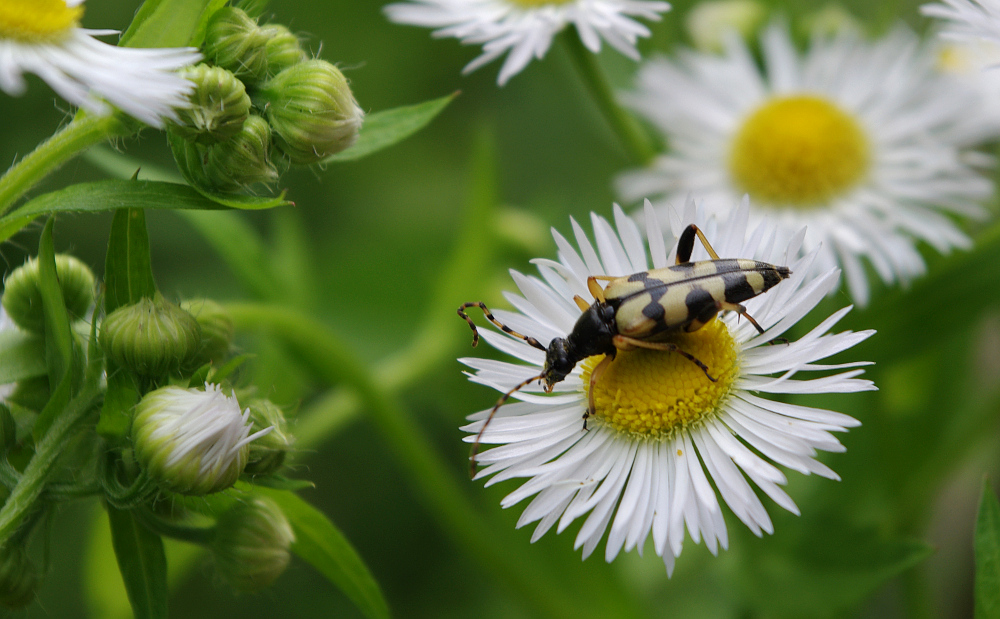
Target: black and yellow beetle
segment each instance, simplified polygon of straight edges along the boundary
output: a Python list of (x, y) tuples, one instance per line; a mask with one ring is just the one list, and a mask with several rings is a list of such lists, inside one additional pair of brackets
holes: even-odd
[[(721, 311), (735, 311), (747, 318), (761, 334), (764, 330), (747, 312), (741, 303), (767, 291), (792, 274), (788, 268), (748, 259), (720, 259), (699, 228), (692, 223), (683, 232), (678, 242), (676, 264), (672, 266), (640, 272), (624, 277), (592, 276), (588, 278), (588, 287), (595, 300), (591, 305), (578, 296), (574, 299), (583, 312), (566, 338), (554, 338), (547, 348), (532, 337), (517, 333), (496, 319), (483, 302), (464, 303), (457, 313), (467, 321), (474, 333), (473, 346), (478, 344), (479, 336), (476, 326), (464, 310), (478, 306), (490, 321), (506, 332), (547, 353), (543, 372), (524, 381), (503, 395), (491, 411), (474, 442), (471, 458), (473, 469), (480, 438), (496, 412), (514, 393), (535, 381), (544, 381), (546, 392), (551, 392), (555, 384), (563, 380), (582, 359), (601, 354), (606, 356), (591, 372), (589, 409), (584, 415), (584, 430), (587, 417), (594, 413), (593, 386), (619, 351), (640, 348), (676, 352), (700, 367), (711, 381), (716, 381), (704, 363), (672, 342), (663, 340), (674, 333), (696, 331), (714, 318)], [(694, 262), (690, 261), (696, 235), (713, 259)], [(602, 290), (598, 280), (609, 281)]]

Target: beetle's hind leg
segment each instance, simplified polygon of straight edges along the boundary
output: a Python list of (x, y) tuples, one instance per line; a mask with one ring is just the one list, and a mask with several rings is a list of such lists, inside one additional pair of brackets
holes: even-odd
[(676, 264), (681, 264), (689, 262), (693, 251), (695, 235), (699, 239), (713, 260), (720, 260), (719, 256), (708, 241), (703, 232), (694, 224), (690, 224), (682, 233), (678, 241), (676, 260)]
[(713, 377), (709, 372), (709, 368), (704, 363), (694, 356), (680, 348), (678, 345), (670, 342), (656, 342), (632, 338), (620, 335), (614, 336), (613, 343), (616, 348), (622, 350), (627, 350), (631, 348), (643, 348), (677, 353), (689, 360), (701, 369), (709, 380), (713, 382), (717, 382), (717, 378)]
[(545, 351), (545, 347), (533, 337), (524, 335), (517, 332), (508, 327), (495, 318), (491, 312), (483, 302), (468, 302), (462, 304), (457, 311), (458, 315), (468, 323), (474, 334), (473, 343), (473, 347), (477, 347), (479, 340), (479, 335), (478, 330), (475, 324), (465, 311), (470, 307), (478, 307), (483, 311), (487, 319), (499, 328), (504, 332), (523, 340), (530, 345), (540, 350)]

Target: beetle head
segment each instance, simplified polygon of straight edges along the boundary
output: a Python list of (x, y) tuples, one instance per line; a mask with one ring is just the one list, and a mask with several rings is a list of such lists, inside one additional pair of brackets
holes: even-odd
[(555, 338), (550, 343), (546, 352), (546, 359), (543, 373), (547, 392), (551, 392), (554, 384), (563, 380), (572, 371), (576, 364), (576, 360), (571, 353), (569, 342), (564, 338)]

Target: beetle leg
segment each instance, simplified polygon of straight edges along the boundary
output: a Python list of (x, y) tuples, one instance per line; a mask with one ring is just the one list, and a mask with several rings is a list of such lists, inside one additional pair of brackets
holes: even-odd
[(616, 335), (613, 339), (613, 345), (620, 350), (628, 350), (632, 348), (644, 348), (677, 353), (689, 360), (699, 367), (705, 374), (708, 379), (713, 382), (718, 381), (709, 372), (708, 367), (701, 361), (675, 344), (668, 342), (654, 342), (645, 340), (641, 340), (620, 335)]
[(522, 382), (501, 396), (486, 418), (482, 426), (476, 436), (470, 451), (470, 477), (474, 477), (476, 472), (476, 458), (479, 452), (481, 439), (487, 427), (500, 407), (510, 398), (512, 394), (523, 388), (536, 380), (540, 380), (544, 378), (545, 374), (543, 373), (537, 376), (534, 376)]
[(504, 332), (523, 340), (530, 345), (539, 350), (546, 351), (546, 347), (532, 337), (524, 335), (514, 331), (496, 319), (487, 307), (483, 302), (468, 302), (461, 305), (457, 311), (458, 315), (468, 323), (474, 334), (473, 347), (477, 346), (479, 341), (479, 334), (476, 326), (469, 316), (463, 311), (470, 307), (479, 307), (484, 313), (487, 319), (490, 321)]
[[(599, 276), (590, 276), (587, 280), (587, 285), (590, 292), (596, 300), (602, 303), (605, 303), (604, 291), (598, 283)], [(613, 280), (618, 278), (609, 278)]]
[(589, 398), (589, 405), (583, 416), (583, 429), (587, 430), (587, 419), (596, 413), (594, 397), (594, 388), (597, 381), (603, 374), (614, 358), (614, 355), (608, 354), (603, 358), (593, 370), (590, 377), (588, 394)]
[(701, 242), (713, 260), (720, 260), (719, 256), (712, 247), (703, 233), (695, 224), (690, 224), (682, 233), (678, 241), (676, 264), (681, 264), (689, 262), (693, 251), (695, 234)]
[(583, 298), (578, 295), (575, 295), (573, 300), (581, 311), (587, 311), (590, 306)]
[(752, 316), (747, 313), (745, 306), (737, 303), (717, 302), (718, 309), (737, 312), (751, 322), (751, 323), (757, 330), (760, 334), (764, 334), (764, 330)]

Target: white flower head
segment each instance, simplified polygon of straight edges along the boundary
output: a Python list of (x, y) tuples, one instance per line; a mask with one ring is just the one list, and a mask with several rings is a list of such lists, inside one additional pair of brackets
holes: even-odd
[(165, 119), (176, 120), (174, 109), (189, 106), (187, 95), (194, 89), (192, 83), (176, 74), (177, 69), (198, 61), (201, 57), (195, 48), (144, 49), (119, 47), (101, 42), (95, 36), (118, 34), (113, 30), (93, 30), (79, 27), (83, 0), (0, 0), (0, 89), (11, 95), (22, 95), (26, 88), (23, 73), (37, 74), (61, 96), (71, 103), (99, 115), (111, 113), (110, 105), (151, 126), (162, 127)]
[(994, 0), (943, 0), (942, 2), (926, 4), (921, 7), (921, 13), (927, 16), (936, 18), (946, 21), (945, 26), (941, 33), (942, 37), (959, 40), (971, 40), (982, 39), (1000, 42), (1000, 1)]
[[(595, 411), (584, 430), (583, 415), (588, 409), (590, 377), (602, 356), (586, 358), (547, 396), (534, 384), (513, 394), (520, 402), (503, 405), (482, 433), (482, 445), (498, 445), (479, 454), (479, 478), (491, 477), (487, 484), (520, 477), (528, 480), (501, 501), (505, 508), (531, 498), (517, 525), (537, 523), (532, 542), (554, 527), (560, 532), (580, 517), (584, 520), (574, 542), (587, 558), (607, 532), (605, 559), (611, 562), (621, 550), (642, 549), (649, 537), (670, 574), (681, 551), (686, 529), (696, 544), (703, 539), (713, 554), (729, 543), (719, 497), (757, 535), (772, 531), (771, 519), (747, 478), (780, 506), (797, 514), (797, 506), (779, 486), (786, 483), (785, 475), (776, 465), (837, 480), (836, 473), (816, 459), (816, 451), (844, 451), (834, 434), (860, 423), (838, 412), (768, 400), (767, 394), (845, 393), (875, 389), (872, 382), (858, 378), (860, 362), (829, 366), (817, 362), (866, 340), (873, 332), (829, 332), (850, 308), (841, 309), (795, 341), (776, 343), (837, 284), (835, 268), (815, 275), (815, 251), (797, 259), (801, 234), (788, 245), (778, 245), (774, 228), (763, 224), (749, 230), (746, 200), (725, 220), (708, 218), (690, 202), (682, 216), (670, 210), (669, 229), (678, 232), (697, 222), (722, 257), (743, 257), (791, 267), (791, 276), (744, 305), (764, 330), (763, 335), (736, 313), (722, 314), (692, 333), (677, 334), (671, 341), (706, 365), (708, 373), (677, 353), (643, 349), (620, 350), (594, 384)], [(554, 230), (560, 260), (534, 260), (541, 278), (511, 272), (523, 296), (507, 293), (506, 298), (518, 311), (495, 311), (496, 319), (543, 344), (570, 333), (581, 312), (574, 296), (592, 302), (586, 279), (593, 275), (623, 276), (674, 264), (673, 236), (663, 239), (655, 210), (647, 203), (648, 252), (636, 223), (615, 206), (616, 231), (604, 218), (592, 214), (596, 249), (577, 222), (572, 221), (577, 248)], [(520, 360), (513, 363), (474, 358), (460, 359), (472, 369), (470, 380), (504, 392), (539, 372), (547, 354), (517, 338), (484, 330), (482, 336), (494, 347)], [(473, 442), (489, 410), (471, 415), (466, 441)], [(692, 260), (708, 259), (704, 249), (698, 248)]]
[(456, 37), (466, 44), (483, 44), (483, 53), (464, 68), (467, 74), (507, 53), (497, 81), (500, 86), (524, 69), (531, 60), (543, 58), (551, 45), (554, 36), (571, 24), (575, 27), (584, 45), (595, 54), (600, 50), (602, 39), (621, 53), (635, 60), (640, 58), (635, 46), (638, 37), (649, 37), (650, 31), (632, 17), (658, 21), (661, 13), (671, 9), (667, 2), (644, 0), (413, 0), (389, 5), (384, 9), (390, 20), (398, 23), (435, 28), (434, 37)]
[(252, 425), (249, 421), (250, 410), (241, 411), (235, 396), (226, 396), (219, 385), (206, 383), (204, 390), (167, 386), (146, 394), (137, 406), (132, 429), (132, 438), (136, 456), (146, 472), (164, 488), (181, 494), (202, 495), (221, 491), (233, 485), (246, 466), (250, 443), (274, 429), (267, 428), (251, 434)]
[(992, 194), (994, 184), (971, 167), (977, 160), (965, 150), (973, 125), (981, 142), (998, 134), (993, 114), (970, 85), (938, 69), (936, 51), (902, 26), (873, 43), (847, 27), (830, 37), (815, 37), (804, 55), (795, 50), (786, 24), (772, 23), (760, 38), (765, 70), (759, 68), (746, 44), (731, 37), (722, 56), (686, 52), (673, 59), (653, 59), (640, 69), (637, 89), (626, 101), (664, 133), (672, 149), (646, 169), (624, 174), (617, 185), (627, 201), (652, 196), (657, 207), (682, 203), (688, 195), (703, 196), (710, 208), (724, 209), (748, 192), (755, 205), (755, 218), (766, 216), (776, 223), (783, 242), (805, 226), (804, 251), (819, 249), (818, 259), (823, 268), (841, 266), (854, 302), (865, 306), (870, 294), (865, 262), (887, 283), (906, 282), (924, 273), (926, 266), (916, 246), (919, 240), (942, 252), (970, 246), (970, 239), (952, 222), (952, 216), (984, 217), (981, 202)]

